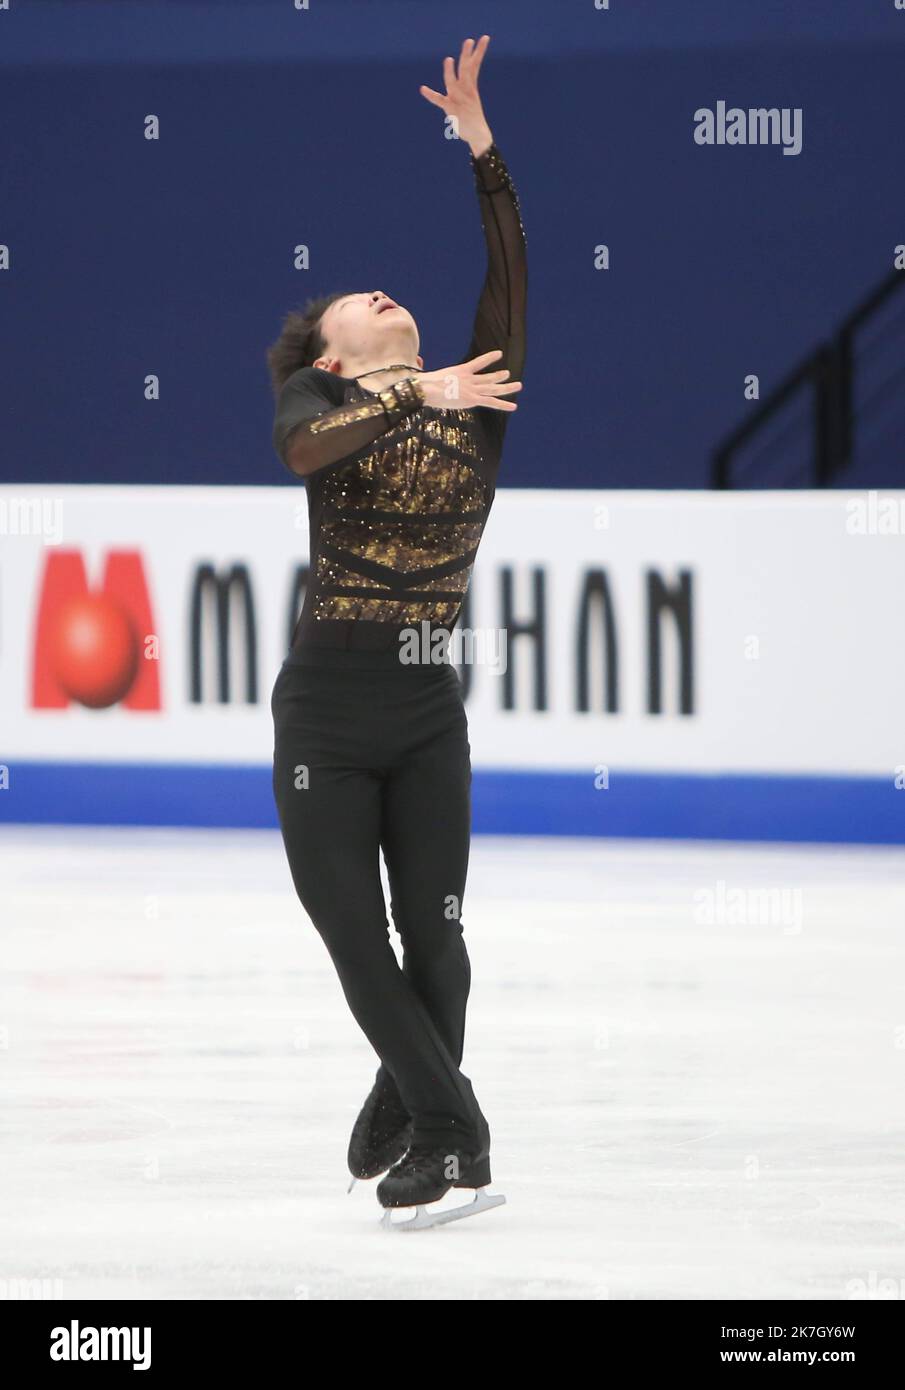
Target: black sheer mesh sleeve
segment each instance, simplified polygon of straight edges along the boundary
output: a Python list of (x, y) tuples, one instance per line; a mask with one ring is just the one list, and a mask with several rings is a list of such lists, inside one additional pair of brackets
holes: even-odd
[(282, 462), (295, 476), (306, 476), (330, 464), (360, 451), (403, 418), (423, 405), (423, 389), (416, 378), (407, 379), (362, 401), (342, 402), (347, 382), (331, 373), (309, 367), (296, 372), (283, 386), (277, 402), (272, 438), (275, 451)]
[[(472, 336), (466, 360), (493, 349), (502, 349), (504, 357), (494, 366), (508, 368), (511, 380), (521, 380), (525, 361), (527, 276), (526, 242), (518, 197), (507, 167), (495, 143), (478, 158), (471, 156), (488, 256), (487, 272), (477, 307)], [(509, 413), (486, 409), (481, 412), (488, 427), (495, 429), (501, 441)]]

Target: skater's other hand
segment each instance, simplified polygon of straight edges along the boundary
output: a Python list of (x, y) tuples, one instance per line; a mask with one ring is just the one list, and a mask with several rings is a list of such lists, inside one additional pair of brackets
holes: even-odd
[(494, 349), (459, 365), (420, 375), (417, 379), (424, 390), (426, 404), (434, 408), (451, 410), (481, 407), (511, 412), (517, 409), (517, 403), (502, 398), (522, 390), (522, 382), (506, 380), (510, 374), (508, 368), (491, 371), (481, 370), (502, 356), (502, 350)]

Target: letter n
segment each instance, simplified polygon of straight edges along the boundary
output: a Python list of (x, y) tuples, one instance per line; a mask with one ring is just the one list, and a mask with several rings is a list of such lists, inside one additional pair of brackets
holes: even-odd
[(614, 613), (607, 576), (603, 570), (596, 569), (586, 573), (579, 606), (577, 687), (576, 708), (585, 713), (590, 707), (589, 645), (591, 637), (591, 620), (592, 608), (601, 613), (603, 628), (605, 707), (607, 713), (616, 713), (618, 709), (618, 657)]
[(661, 643), (663, 614), (669, 612), (674, 617), (677, 632), (679, 655), (679, 707), (682, 714), (693, 714), (692, 576), (689, 570), (680, 571), (678, 586), (669, 588), (657, 572), (650, 570), (646, 577), (648, 659), (648, 713), (662, 714), (662, 658)]

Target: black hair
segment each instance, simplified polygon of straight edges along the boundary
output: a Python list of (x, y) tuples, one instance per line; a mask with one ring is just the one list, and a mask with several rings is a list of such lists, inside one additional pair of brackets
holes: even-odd
[(289, 312), (284, 319), (280, 336), (267, 350), (267, 358), (274, 395), (278, 396), (283, 385), (299, 369), (311, 365), (326, 352), (326, 344), (321, 328), (324, 312), (336, 301), (348, 296), (348, 292), (337, 292), (309, 300), (307, 304), (299, 310)]

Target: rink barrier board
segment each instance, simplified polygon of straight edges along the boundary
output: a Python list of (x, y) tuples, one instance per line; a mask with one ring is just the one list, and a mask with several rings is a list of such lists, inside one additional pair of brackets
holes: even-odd
[[(893, 778), (610, 772), (610, 787), (598, 790), (586, 773), (481, 769), (473, 771), (472, 796), (474, 834), (582, 836), (751, 841), (905, 844), (905, 791), (897, 790)], [(278, 827), (269, 766), (99, 763), (14, 763), (10, 770), (10, 787), (0, 794), (0, 822), (17, 823), (172, 826), (272, 829)]]

